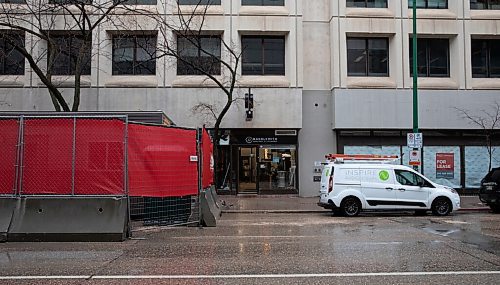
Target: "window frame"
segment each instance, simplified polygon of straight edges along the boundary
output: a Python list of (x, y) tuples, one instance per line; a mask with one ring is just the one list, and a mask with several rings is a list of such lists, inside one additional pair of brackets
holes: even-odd
[[(55, 56), (51, 71), (53, 76), (66, 76), (75, 75), (76, 67), (76, 58), (72, 57), (73, 53), (73, 49), (79, 46), (83, 41), (83, 37), (74, 33), (58, 33), (60, 34), (49, 35), (49, 36), (55, 45), (54, 39), (55, 40), (62, 38), (66, 41), (71, 40), (68, 46), (69, 50), (63, 50), (58, 44), (57, 50), (59, 53), (55, 55)], [(89, 42), (88, 51), (88, 66), (82, 66), (80, 72), (82, 73), (79, 75), (91, 75), (92, 44)], [(68, 60), (69, 62), (63, 62), (65, 63), (56, 65), (58, 57), (61, 53), (67, 53), (64, 58), (65, 61)], [(56, 69), (59, 66), (67, 67), (64, 72), (60, 72)], [(73, 43), (77, 38), (82, 42)]]
[[(263, 35), (265, 36), (257, 35), (242, 35), (241, 38), (242, 53), (241, 62), (242, 76), (248, 75), (251, 76), (253, 75), (258, 76), (286, 76), (286, 36), (271, 36)], [(281, 59), (283, 64), (282, 65), (282, 73), (276, 74), (270, 74), (265, 72), (266, 68), (265, 53), (265, 39), (277, 39), (282, 40), (282, 55)], [(260, 62), (261, 70), (259, 74), (245, 72), (245, 46), (243, 42), (246, 39), (261, 39), (260, 49), (262, 56)]]
[[(119, 5), (128, 5), (132, 6), (135, 5), (139, 5), (150, 6), (157, 5), (157, 0), (125, 0)], [(114, 0), (114, 3), (119, 2), (119, 1)], [(150, 2), (151, 3), (146, 3), (146, 2)]]
[[(390, 77), (390, 68), (389, 59), (390, 53), (389, 38), (385, 37), (346, 37), (346, 42), (347, 58), (346, 56), (347, 64), (347, 76), (352, 77)], [(373, 40), (384, 40), (387, 48), (386, 51), (387, 54), (386, 73), (383, 74), (370, 71), (370, 62), (371, 55), (369, 46), (369, 42)], [(364, 40), (364, 52), (366, 56), (365, 63), (365, 70), (364, 74), (356, 74), (349, 71), (349, 65), (350, 67), (349, 58), (349, 51), (353, 49), (349, 49), (349, 39)]]
[[(417, 9), (444, 9), (448, 9), (449, 5), (448, 0), (442, 0), (447, 2), (446, 3), (445, 7), (431, 7), (429, 8), (429, 0), (422, 0), (425, 1), (425, 7), (418, 7), (418, 2), (417, 5)], [(413, 1), (418, 1), (416, 0), (408, 0), (408, 7), (409, 9), (413, 8)], [(412, 1), (411, 5), (410, 2), (410, 1)]]
[[(260, 4), (246, 4), (245, 1), (247, 0), (241, 0), (241, 6), (273, 6), (280, 7), (285, 6), (285, 0), (258, 0), (262, 3)], [(270, 1), (277, 2), (279, 1), (281, 3), (274, 4), (276, 5), (269, 3), (266, 3)]]
[(369, 4), (369, 3), (373, 2), (374, 4), (376, 0), (364, 0), (365, 5), (363, 6), (356, 6), (354, 0), (346, 0), (346, 7), (348, 8), (388, 8), (388, 0), (384, 0), (385, 4), (384, 7), (370, 7)]
[[(208, 58), (212, 59), (212, 56), (218, 57), (218, 64), (216, 72), (206, 72), (212, 75), (221, 75), (222, 65), (221, 60), (222, 60), (221, 56), (222, 52), (222, 35), (201, 35), (199, 36), (192, 36), (194, 37), (185, 36), (177, 37), (177, 52), (179, 57), (183, 57), (181, 54), (182, 50), (179, 50), (179, 40), (182, 39), (188, 41), (188, 43), (192, 45), (192, 47), (196, 48), (198, 54), (197, 58), (203, 58), (202, 54), (205, 54)], [(207, 48), (203, 47), (201, 41), (200, 42), (201, 48), (190, 42), (189, 38), (199, 38), (201, 39), (206, 38), (211, 39), (215, 39), (215, 38), (219, 40), (219, 51), (218, 55), (214, 55), (209, 53)], [(205, 75), (201, 72), (193, 69), (194, 73), (188, 73), (189, 69), (191, 69), (189, 65), (185, 66), (187, 70), (186, 72), (180, 70), (184, 64), (182, 60), (177, 59), (177, 75)], [(214, 67), (213, 62), (211, 67)], [(205, 49), (205, 52), (201, 51)]]
[[(473, 39), (472, 37), (471, 42), (471, 67), (472, 77), (475, 78), (500, 78), (500, 72), (496, 75), (492, 75), (491, 69), (492, 69), (491, 61), (492, 49), (492, 42), (497, 41), (500, 45), (500, 39)], [(485, 43), (486, 45), (486, 65), (485, 70), (486, 68), (486, 73), (483, 77), (483, 74), (474, 73), (474, 59), (473, 46), (475, 42)], [(500, 64), (497, 69), (499, 69), (500, 71)]]
[[(156, 61), (156, 54), (158, 39), (156, 34), (146, 35), (124, 34), (116, 34), (118, 35), (113, 35), (112, 40), (112, 76), (152, 76), (156, 75), (157, 64)], [(118, 72), (122, 71), (116, 67), (115, 59), (116, 41), (116, 40), (120, 39), (134, 39), (133, 55), (132, 66), (132, 72), (130, 73)], [(138, 44), (137, 38), (149, 38), (154, 39), (154, 52), (155, 56), (151, 59), (147, 61), (142, 61), (144, 62), (153, 61), (152, 73), (136, 73), (136, 67), (142, 65), (137, 63), (137, 54), (138, 48), (142, 48)]]
[[(195, 6), (202, 5), (221, 5), (221, 0), (177, 0), (177, 4), (180, 6), (185, 6), (192, 5), (190, 6), (197, 5)], [(183, 2), (185, 3), (182, 3)]]
[(475, 5), (472, 4), (477, 4), (477, 1), (476, 3), (472, 3), (473, 0), (470, 0), (469, 2), (471, 11), (472, 10), (500, 10), (500, 1), (498, 1), (498, 7), (496, 8), (492, 8), (492, 5), (495, 5), (490, 2), (493, 0), (483, 0), (486, 7), (487, 8), (479, 8)]
[[(425, 44), (425, 48), (426, 74), (422, 76), (419, 72), (418, 77), (435, 78), (450, 78), (450, 41), (448, 38), (442, 39), (444, 38), (423, 38), (417, 37), (417, 45), (423, 41)], [(431, 69), (430, 60), (431, 55), (430, 44), (431, 41), (438, 41), (440, 40), (446, 40), (447, 42), (447, 72), (445, 75), (441, 74), (431, 74), (430, 69)], [(409, 41), (409, 59), (410, 77), (413, 77), (413, 38), (410, 34)], [(418, 53), (418, 46), (417, 48), (417, 55)], [(417, 63), (417, 70), (418, 68), (418, 61)]]
[[(0, 50), (1, 55), (0, 64), (0, 76), (7, 76), (11, 75), (18, 76), (25, 75), (26, 62), (25, 64), (26, 58), (14, 47), (16, 46), (11, 44), (6, 40), (5, 40), (3, 35), (7, 34), (17, 38), (19, 36), (19, 45), (25, 46), (26, 42), (26, 36), (24, 32), (15, 30), (1, 30), (0, 43)], [(13, 57), (8, 55), (12, 52), (17, 53), (20, 57), (15, 61), (11, 63), (18, 64), (18, 68), (15, 69), (16, 72), (6, 72), (6, 66), (8, 66), (7, 62), (9, 62)], [(8, 45), (11, 48), (7, 49)]]

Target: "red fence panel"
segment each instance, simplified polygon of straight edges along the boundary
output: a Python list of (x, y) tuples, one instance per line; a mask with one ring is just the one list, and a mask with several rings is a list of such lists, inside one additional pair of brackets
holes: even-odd
[(0, 122), (0, 194), (14, 194), (16, 165), (17, 149), (19, 130), (19, 119), (1, 119)]
[(72, 188), (72, 162), (73, 140), (73, 120), (69, 119), (47, 119), (26, 119), (24, 122), (24, 140), (22, 187), (22, 194), (49, 194), (66, 195), (71, 194)]
[(213, 158), (213, 145), (209, 135), (206, 129), (203, 129), (202, 138), (202, 154), (203, 158), (202, 173), (202, 188), (204, 189), (210, 187), (211, 184), (213, 184), (214, 161)]
[(198, 186), (197, 161), (190, 161), (190, 156), (196, 156), (196, 131), (192, 130), (141, 125), (137, 124), (129, 124), (128, 135), (128, 162), (129, 190), (130, 196), (159, 197), (168, 197), (194, 195), (198, 194)]
[(75, 176), (75, 195), (125, 195), (124, 177), (125, 167), (125, 159), (124, 152), (126, 123), (122, 120), (116, 119), (85, 119), (81, 118), (76, 121)]

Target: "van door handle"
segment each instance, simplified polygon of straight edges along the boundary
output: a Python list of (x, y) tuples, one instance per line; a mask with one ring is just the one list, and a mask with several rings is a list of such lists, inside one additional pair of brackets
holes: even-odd
[(389, 190), (393, 190), (395, 189), (391, 187), (387, 187), (384, 189)]
[(405, 191), (407, 189), (403, 188), (400, 188), (397, 190), (401, 191)]

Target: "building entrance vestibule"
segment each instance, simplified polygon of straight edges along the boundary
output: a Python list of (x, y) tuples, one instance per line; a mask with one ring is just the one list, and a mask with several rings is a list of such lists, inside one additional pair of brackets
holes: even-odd
[(259, 145), (261, 146), (238, 146), (238, 194), (297, 194), (296, 179), (296, 150), (295, 146)]

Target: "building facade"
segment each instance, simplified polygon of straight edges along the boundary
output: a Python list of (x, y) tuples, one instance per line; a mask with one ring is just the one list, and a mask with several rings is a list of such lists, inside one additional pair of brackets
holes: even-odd
[[(222, 153), (218, 185), (221, 191), (233, 194), (240, 193), (319, 195), (318, 175), (326, 153), (351, 153), (393, 154), (402, 156), (402, 163), (409, 163), (405, 137), (412, 129), (412, 18), (411, 1), (379, 0), (214, 0), (208, 10), (204, 30), (208, 34), (216, 34), (239, 50), (244, 50), (238, 73), (236, 96), (243, 99), (234, 103), (222, 124), (225, 134), (221, 142)], [(461, 188), (475, 188), (487, 171), (489, 155), (485, 147), (484, 130), (464, 117), (464, 111), (472, 116), (486, 117), (495, 110), (495, 102), (500, 103), (500, 5), (494, 0), (418, 0), (418, 20), (419, 126), (424, 135), (421, 172), (439, 183)], [(100, 26), (93, 38), (89, 67), (84, 76), (80, 109), (88, 111), (145, 110), (163, 110), (177, 125), (194, 127), (211, 122), (192, 108), (201, 102), (222, 103), (221, 91), (207, 79), (186, 68), (175, 59), (164, 57), (142, 65), (140, 51), (155, 47), (147, 39), (154, 39), (157, 32), (146, 23), (139, 28), (151, 30), (151, 37), (130, 39), (118, 36), (119, 32), (106, 25)], [(11, 70), (4, 64), (0, 82), (0, 110), (53, 110), (52, 103), (46, 89), (27, 63), (23, 69)], [(175, 0), (138, 2), (142, 8), (151, 4), (166, 17), (188, 9), (199, 0), (180, 0), (180, 11)], [(493, 165), (500, 166), (500, 138), (497, 132), (493, 137)], [(245, 92), (253, 94), (253, 118), (248, 120), (244, 103)], [(71, 86), (73, 77), (63, 70), (68, 64), (61, 64), (60, 87)], [(27, 37), (24, 43), (37, 49), (44, 44)], [(217, 53), (221, 44), (207, 39), (207, 47)], [(119, 51), (133, 51), (130, 56), (119, 57)], [(138, 29), (137, 24), (125, 30)]]

